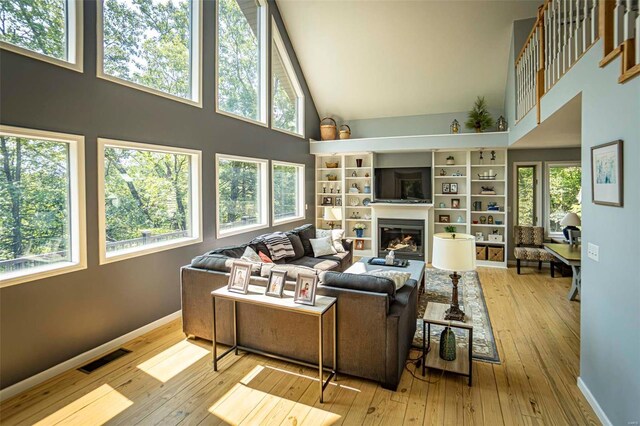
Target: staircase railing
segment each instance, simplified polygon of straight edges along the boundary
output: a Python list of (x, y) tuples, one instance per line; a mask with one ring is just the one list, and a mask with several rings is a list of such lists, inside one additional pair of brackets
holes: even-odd
[(604, 34), (604, 47), (603, 58), (599, 66), (604, 67), (620, 55), (622, 62), (621, 73), (618, 79), (619, 83), (623, 83), (640, 74), (640, 25), (639, 0), (602, 0), (602, 18), (600, 23)]
[(537, 107), (537, 122), (540, 123), (540, 100), (582, 56), (597, 40), (599, 36), (598, 14), (599, 6), (597, 0), (547, 0), (539, 9), (536, 23), (515, 62), (516, 98), (516, 120), (522, 119), (533, 107)]

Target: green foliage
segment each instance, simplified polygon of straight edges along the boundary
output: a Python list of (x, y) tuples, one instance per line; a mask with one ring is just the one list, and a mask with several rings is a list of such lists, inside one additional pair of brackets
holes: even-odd
[(532, 226), (535, 224), (534, 187), (534, 166), (525, 166), (523, 167), (518, 167), (517, 174), (517, 197), (518, 195), (517, 205), (518, 211), (517, 216), (518, 226)]
[(273, 168), (273, 179), (274, 215), (276, 219), (281, 219), (299, 216), (298, 207), (299, 186), (298, 183), (298, 171), (297, 167), (276, 164)]
[(445, 226), (445, 232), (451, 233), (455, 233), (457, 229), (456, 226), (450, 225), (449, 226)]
[(482, 131), (493, 126), (494, 125), (494, 121), (487, 109), (487, 105), (484, 97), (478, 97), (475, 102), (473, 108), (470, 112), (469, 110), (468, 119), (465, 124), (467, 128)]
[(105, 191), (106, 237), (108, 243), (140, 238), (143, 231), (156, 235), (188, 230), (188, 222), (190, 215), (190, 157), (186, 155), (144, 151), (126, 148), (105, 147)]
[(581, 166), (573, 166), (569, 167), (549, 167), (549, 197), (550, 201), (549, 212), (550, 232), (561, 232), (564, 227), (559, 224), (563, 217), (569, 212), (574, 212), (581, 216), (581, 204), (579, 203), (578, 196), (581, 186)]
[(186, 0), (176, 1), (124, 0), (106, 0), (104, 4), (104, 69), (107, 74), (184, 98), (191, 98), (191, 30), (190, 26), (192, 2)]
[(299, 132), (297, 123), (298, 113), (297, 97), (291, 82), (286, 74), (282, 59), (274, 42), (272, 45), (272, 52), (273, 68), (281, 71), (281, 76), (274, 72), (273, 79), (273, 94), (272, 117), (274, 127), (282, 130), (286, 130), (292, 132)]
[[(218, 0), (218, 105), (221, 110), (255, 120), (259, 120), (260, 66), (260, 55), (259, 40), (257, 36), (258, 26), (257, 18), (254, 22), (249, 22), (236, 0)], [(258, 16), (257, 3), (252, 16)]]
[(63, 60), (67, 59), (67, 49), (65, 29), (65, 23), (66, 17), (64, 0), (0, 0), (0, 40), (46, 55)]
[(254, 224), (260, 222), (260, 209), (259, 190), (261, 174), (257, 163), (224, 159), (220, 159), (218, 163), (218, 169), (219, 181), (218, 185), (219, 199), (218, 211), (220, 226), (222, 230), (244, 225)]
[(69, 258), (69, 174), (68, 165), (69, 157), (67, 144), (59, 142), (2, 136), (0, 142), (0, 261), (19, 258), (30, 255), (61, 252), (63, 258)]

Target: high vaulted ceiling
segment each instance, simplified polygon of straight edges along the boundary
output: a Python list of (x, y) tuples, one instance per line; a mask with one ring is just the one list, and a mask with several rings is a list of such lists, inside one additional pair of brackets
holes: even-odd
[(502, 109), (503, 105), (513, 20), (535, 17), (540, 1), (508, 1), (354, 0), (278, 0), (278, 5), (320, 115), (332, 115), (348, 120), (464, 111), (470, 108), (476, 96), (485, 96), (490, 107)]

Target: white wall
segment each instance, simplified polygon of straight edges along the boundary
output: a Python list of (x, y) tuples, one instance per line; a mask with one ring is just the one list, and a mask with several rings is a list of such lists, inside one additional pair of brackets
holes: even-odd
[[(541, 100), (541, 120), (545, 120), (578, 94), (582, 93), (582, 146), (581, 150), (583, 178), (582, 230), (583, 234), (582, 259), (581, 328), (580, 377), (612, 425), (638, 424), (640, 418), (640, 271), (640, 78), (636, 78), (623, 85), (617, 83), (620, 70), (620, 58), (603, 69), (598, 66), (603, 51), (601, 39), (584, 56)], [(624, 140), (624, 208), (596, 205), (591, 202), (591, 147), (619, 139)], [(533, 124), (523, 120), (511, 131), (510, 142), (516, 141), (511, 136), (526, 134)], [(586, 252), (588, 242), (599, 246), (599, 262), (589, 259)]]

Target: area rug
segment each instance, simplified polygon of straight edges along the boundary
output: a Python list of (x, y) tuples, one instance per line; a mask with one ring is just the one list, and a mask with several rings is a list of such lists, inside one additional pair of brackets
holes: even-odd
[[(459, 305), (466, 312), (473, 312), (473, 340), (472, 355), (474, 359), (495, 363), (500, 363), (498, 352), (480, 281), (477, 273), (474, 271), (462, 273), (459, 285)], [(426, 291), (419, 295), (419, 301), (417, 327), (413, 342), (413, 347), (422, 348), (422, 318), (428, 302), (436, 302), (449, 304), (451, 300), (452, 288), (451, 279), (448, 272), (427, 268), (425, 274)], [(467, 349), (467, 342), (466, 331), (454, 328), (457, 345)], [(438, 339), (443, 328), (439, 326), (431, 326), (432, 339)]]

